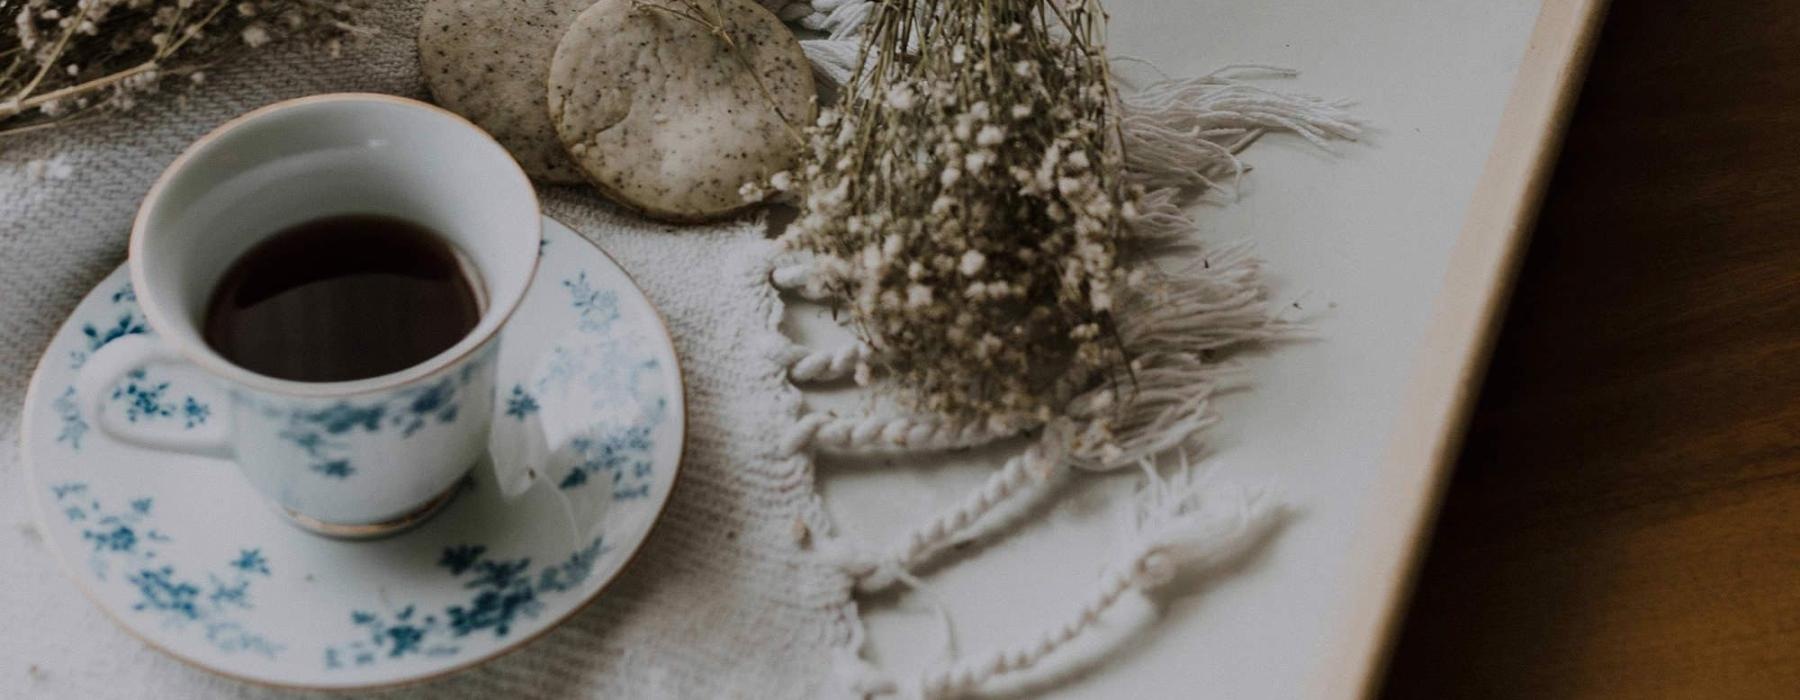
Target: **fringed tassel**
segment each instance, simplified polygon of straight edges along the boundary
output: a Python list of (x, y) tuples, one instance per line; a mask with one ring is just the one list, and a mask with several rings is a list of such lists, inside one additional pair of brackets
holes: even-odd
[(1131, 354), (1129, 375), (1074, 397), (1067, 412), (1079, 428), (1070, 455), (1078, 467), (1101, 470), (1114, 469), (1161, 455), (1172, 449), (1194, 447), (1199, 435), (1218, 419), (1211, 409), (1211, 397), (1243, 375), (1237, 365), (1213, 361), (1207, 353), (1249, 343), (1266, 342), (1283, 337), (1288, 326), (1269, 318), (1260, 281), (1259, 265), (1246, 244), (1235, 244), (1211, 252), (1190, 270), (1146, 282), (1126, 298), (1117, 318), (1121, 343)]
[(1351, 103), (1271, 91), (1242, 79), (1248, 77), (1292, 77), (1298, 74), (1290, 70), (1258, 66), (1234, 66), (1197, 78), (1159, 81), (1121, 96), (1121, 130), (1128, 174), (1132, 181), (1152, 191), (1167, 188), (1190, 190), (1216, 188), (1227, 175), (1234, 180), (1246, 170), (1235, 155), (1264, 131), (1289, 131), (1328, 151), (1330, 139), (1354, 140), (1361, 135), (1363, 123), (1347, 110)]
[(1135, 357), (1179, 353), (1191, 354), (1220, 350), (1243, 344), (1282, 339), (1292, 329), (1270, 316), (1261, 279), (1261, 262), (1253, 256), (1248, 241), (1205, 252), (1184, 269), (1147, 281), (1125, 298), (1117, 320), (1122, 343)]
[(1124, 406), (1114, 406), (1114, 388), (1104, 387), (1078, 397), (1070, 412), (1084, 421), (1085, 431), (1070, 450), (1073, 464), (1091, 470), (1113, 470), (1177, 447), (1189, 447), (1198, 441), (1199, 434), (1219, 420), (1210, 403), (1221, 379), (1236, 372), (1232, 366), (1206, 364), (1186, 355), (1167, 355), (1154, 358), (1136, 373), (1136, 386), (1117, 389), (1131, 394)]
[(1128, 211), (1125, 220), (1133, 241), (1152, 244), (1152, 246), (1192, 244), (1186, 239), (1197, 230), (1197, 223), (1181, 206), (1182, 192), (1176, 188), (1162, 188), (1146, 192), (1134, 207), (1135, 211)]
[(1255, 493), (1223, 492), (1212, 498), (1205, 498), (1200, 484), (1185, 465), (1172, 481), (1164, 481), (1146, 464), (1149, 480), (1134, 503), (1135, 528), (1118, 561), (1108, 569), (1099, 586), (1060, 624), (1046, 629), (1033, 640), (968, 661), (944, 664), (923, 672), (915, 688), (897, 688), (921, 698), (947, 698), (968, 694), (998, 676), (1038, 668), (1051, 654), (1086, 633), (1100, 617), (1129, 593), (1150, 594), (1182, 574), (1215, 571), (1242, 559), (1273, 532), (1282, 520), (1282, 508)]

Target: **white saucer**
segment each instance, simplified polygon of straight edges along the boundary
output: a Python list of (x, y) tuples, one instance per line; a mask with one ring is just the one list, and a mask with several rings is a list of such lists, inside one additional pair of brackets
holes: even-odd
[[(306, 534), (283, 520), (226, 461), (139, 450), (110, 440), (83, 420), (70, 397), (77, 369), (91, 351), (121, 335), (148, 332), (122, 266), (86, 297), (49, 346), (27, 391), (22, 441), (28, 485), (45, 542), (84, 592), (130, 633), (179, 659), (214, 672), (263, 684), (301, 688), (357, 689), (413, 682), (467, 668), (522, 645), (571, 616), (598, 596), (639, 549), (669, 498), (679, 468), (685, 427), (682, 385), (674, 349), (655, 310), (616, 263), (560, 223), (545, 219), (543, 258), (526, 299), (505, 332), (500, 359), (496, 432), (570, 405), (548, 396), (578, 385), (615, 397), (604, 411), (563, 414), (556, 422), (565, 426), (578, 414), (584, 439), (571, 453), (584, 460), (539, 476), (520, 497), (504, 498), (485, 462), (473, 471), (468, 489), (438, 515), (413, 531), (374, 542), (339, 541)], [(129, 422), (204, 424), (218, 398), (188, 369), (156, 367), (123, 383), (107, 410), (125, 410)]]

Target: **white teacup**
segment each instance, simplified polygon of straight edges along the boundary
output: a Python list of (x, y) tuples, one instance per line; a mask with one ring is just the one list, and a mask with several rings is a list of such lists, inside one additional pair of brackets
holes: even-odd
[[(234, 458), (249, 482), (296, 522), (323, 535), (358, 537), (385, 535), (422, 520), (453, 496), (463, 477), (484, 454), (494, 400), (494, 378), (500, 330), (523, 298), (537, 264), (542, 225), (535, 192), (520, 168), (490, 136), (456, 115), (423, 103), (381, 94), (337, 94), (301, 98), (258, 109), (223, 125), (188, 148), (153, 185), (135, 220), (129, 247), (129, 275), (154, 337), (130, 336), (109, 343), (84, 364), (77, 387), (90, 422), (120, 441), (151, 448)], [(209, 347), (200, 331), (209, 296), (226, 269), (252, 246), (298, 223), (342, 214), (380, 214), (406, 219), (438, 232), (456, 246), (478, 273), (483, 312), (472, 333), (430, 360), (390, 374), (351, 381), (312, 383), (273, 378), (236, 366)], [(127, 429), (100, 408), (119, 379), (150, 364), (187, 363), (219, 383), (231, 400), (205, 425), (157, 430)]]

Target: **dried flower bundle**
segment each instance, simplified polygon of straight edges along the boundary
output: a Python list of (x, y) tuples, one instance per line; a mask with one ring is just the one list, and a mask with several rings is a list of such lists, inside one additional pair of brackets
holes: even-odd
[(842, 104), (809, 129), (809, 166), (768, 183), (799, 195), (802, 212), (783, 238), (786, 245), (816, 254), (814, 286), (842, 301), (863, 340), (922, 409), (957, 416), (1012, 422), (1046, 420), (1096, 377), (1122, 382), (1127, 364), (1114, 321), (1115, 305), (1132, 280), (1121, 261), (1121, 249), (1141, 193), (1126, 183), (1115, 96), (1102, 43), (1105, 17), (1096, 0), (897, 0), (883, 4), (867, 26), (860, 60)]
[(311, 40), (335, 54), (346, 36), (374, 33), (355, 24), (359, 5), (321, 0), (0, 0), (0, 17), (7, 25), (0, 37), (0, 135), (41, 128), (102, 111), (131, 109), (140, 94), (153, 92), (177, 78), (195, 86), (205, 81), (205, 68), (239, 52), (290, 39)]

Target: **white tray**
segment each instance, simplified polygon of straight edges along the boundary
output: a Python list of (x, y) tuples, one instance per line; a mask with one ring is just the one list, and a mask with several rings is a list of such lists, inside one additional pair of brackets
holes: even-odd
[[(1198, 75), (1228, 63), (1252, 62), (1300, 69), (1303, 76), (1270, 87), (1358, 100), (1375, 133), (1331, 156), (1293, 138), (1265, 138), (1245, 155), (1255, 169), (1238, 204), (1200, 212), (1209, 236), (1254, 238), (1274, 278), (1276, 300), (1297, 302), (1322, 339), (1280, 348), (1253, 362), (1254, 386), (1219, 403), (1225, 421), (1211, 434), (1217, 476), (1229, 482), (1272, 485), (1300, 516), (1246, 569), (1171, 602), (1158, 625), (1077, 682), (1059, 687), (1070, 698), (1333, 698), (1366, 695), (1379, 685), (1382, 662), (1484, 366), (1486, 354), (1604, 4), (1599, 0), (1399, 0), (1254, 2), (1242, 0), (1111, 2), (1113, 52), (1147, 59), (1173, 76)], [(1031, 635), (1091, 588), (1119, 529), (1110, 519), (1131, 479), (1092, 479), (1025, 528), (927, 577), (956, 615), (962, 650), (975, 653)], [(972, 455), (933, 469), (864, 469), (827, 463), (820, 468), (827, 502), (841, 524), (878, 542), (964, 494), (997, 462), (993, 455)], [(875, 657), (896, 671), (917, 668), (935, 654), (937, 629), (917, 593), (866, 604)], [(1129, 610), (1106, 621), (1121, 632), (1149, 616)], [(816, 317), (800, 324), (812, 336), (824, 326)]]

